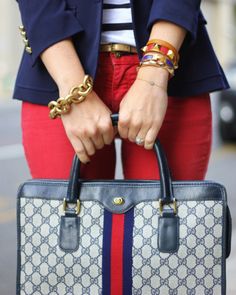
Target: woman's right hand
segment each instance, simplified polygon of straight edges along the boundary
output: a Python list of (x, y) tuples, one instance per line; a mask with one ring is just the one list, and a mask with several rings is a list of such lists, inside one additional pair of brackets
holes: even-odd
[[(110, 118), (111, 112), (110, 110), (97, 95), (93, 90), (86, 98), (84, 101), (78, 104), (72, 104), (71, 109), (68, 113), (61, 115), (61, 119), (63, 123), (66, 133), (75, 151), (81, 162), (86, 163), (90, 162), (90, 157), (95, 153), (96, 149), (102, 149), (105, 144), (111, 144), (114, 138), (116, 132), (112, 125), (111, 116)], [(61, 96), (63, 97), (67, 94), (60, 91)]]
[[(101, 149), (105, 144), (109, 144), (113, 141), (115, 133), (110, 116), (111, 112), (110, 110), (96, 94), (93, 90), (86, 98), (85, 100), (78, 104), (72, 104), (70, 112), (61, 116), (65, 131), (73, 147), (81, 162), (86, 163), (90, 160), (89, 156), (93, 155), (96, 149)], [(66, 97), (68, 94), (72, 86), (81, 84), (84, 78), (85, 74), (84, 70), (74, 46), (72, 38), (67, 38), (69, 39), (62, 40), (52, 45), (42, 52), (41, 58), (49, 73), (54, 80), (58, 87), (60, 97)]]

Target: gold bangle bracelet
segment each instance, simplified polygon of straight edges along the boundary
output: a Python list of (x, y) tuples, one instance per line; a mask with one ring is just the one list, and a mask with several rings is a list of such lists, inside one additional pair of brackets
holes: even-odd
[(136, 70), (138, 71), (141, 67), (147, 67), (152, 66), (164, 69), (167, 71), (168, 71), (169, 75), (170, 75), (169, 79), (174, 76), (174, 70), (169, 69), (166, 65), (160, 65), (156, 63), (144, 63), (142, 64), (138, 66), (137, 66)]
[[(169, 57), (169, 56), (162, 53), (157, 50), (153, 49), (153, 50), (147, 52), (143, 55), (142, 59), (146, 60), (145, 61), (154, 60), (162, 60), (166, 63), (168, 61), (172, 64), (174, 69), (177, 69), (178, 67), (178, 63), (174, 60)], [(150, 58), (147, 57), (151, 56), (150, 57)], [(146, 59), (145, 58), (146, 56)]]
[(172, 74), (174, 73), (174, 68), (169, 67), (167, 64), (160, 60), (154, 61), (156, 60), (151, 60), (143, 62), (142, 63), (141, 61), (140, 66), (150, 65), (150, 66), (154, 65), (152, 66), (157, 66), (159, 67), (168, 69), (169, 73)]
[(50, 110), (49, 115), (50, 119), (54, 119), (61, 116), (61, 115), (69, 112), (71, 108), (71, 104), (73, 103), (77, 104), (83, 101), (86, 97), (92, 91), (93, 87), (93, 80), (91, 76), (87, 75), (85, 75), (83, 82), (83, 83), (78, 86), (76, 86), (72, 87), (68, 94), (65, 98), (63, 97), (57, 99), (57, 101), (53, 101), (49, 102), (48, 106)]

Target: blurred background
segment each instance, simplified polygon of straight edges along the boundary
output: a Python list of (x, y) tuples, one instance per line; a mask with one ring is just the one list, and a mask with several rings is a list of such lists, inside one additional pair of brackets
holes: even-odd
[[(20, 119), (20, 102), (12, 99), (13, 86), (21, 56), (24, 47), (20, 36), (18, 27), (21, 23), (17, 5), (14, 0), (0, 0), (0, 7), (0, 295), (15, 295), (16, 259), (16, 213), (15, 208), (17, 189), (20, 183), (31, 177), (27, 167), (21, 142)], [(235, 282), (236, 276), (236, 58), (236, 0), (204, 0), (201, 5), (208, 22), (207, 27), (210, 37), (219, 59), (225, 70), (228, 79), (231, 85), (231, 89), (222, 93), (215, 93), (211, 95), (213, 115), (213, 142), (210, 162), (206, 179), (213, 180), (221, 183), (226, 187), (233, 220), (233, 235), (231, 256), (227, 261), (227, 295), (236, 295), (236, 286)], [(121, 179), (121, 166), (117, 165), (116, 177)], [(116, 143), (119, 151), (119, 139)]]

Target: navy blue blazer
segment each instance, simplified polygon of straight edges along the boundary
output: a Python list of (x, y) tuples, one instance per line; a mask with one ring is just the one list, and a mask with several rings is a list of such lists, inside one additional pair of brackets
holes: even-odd
[[(102, 0), (18, 0), (22, 21), (32, 53), (24, 51), (15, 84), (13, 98), (28, 101), (39, 104), (47, 105), (49, 101), (58, 99), (58, 88), (46, 69), (40, 58), (41, 52), (56, 42), (72, 36), (76, 49), (86, 73), (95, 78), (98, 60), (102, 18)], [(185, 28), (188, 32), (180, 51), (180, 59), (179, 68), (169, 83), (168, 94), (172, 96), (191, 96), (228, 88), (229, 86), (210, 42), (206, 28), (206, 21), (200, 10), (200, 0), (131, 0), (131, 4), (135, 38), (139, 56), (141, 58), (140, 48), (145, 45), (148, 40), (152, 24), (159, 20), (166, 20)]]

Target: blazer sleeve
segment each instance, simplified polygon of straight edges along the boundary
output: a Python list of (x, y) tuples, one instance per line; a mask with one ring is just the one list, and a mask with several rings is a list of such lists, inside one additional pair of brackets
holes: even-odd
[(159, 20), (165, 20), (171, 22), (184, 28), (189, 32), (193, 42), (196, 38), (198, 25), (198, 16), (199, 16), (201, 0), (153, 0), (148, 22), (148, 29), (150, 29), (155, 22)]
[(22, 22), (25, 28), (27, 38), (30, 46), (32, 50), (31, 58), (31, 62), (32, 66), (33, 66), (43, 51), (55, 43), (72, 36), (84, 30), (83, 29), (78, 20), (73, 9), (69, 9), (66, 4), (66, 0), (18, 0), (19, 7), (21, 16)]

